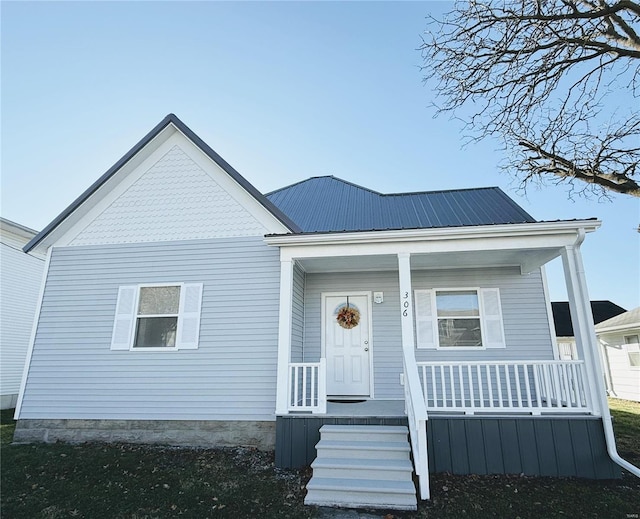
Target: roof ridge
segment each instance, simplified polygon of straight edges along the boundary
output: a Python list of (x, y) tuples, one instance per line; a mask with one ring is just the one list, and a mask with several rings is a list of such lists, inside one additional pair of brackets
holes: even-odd
[(456, 192), (467, 191), (490, 190), (500, 190), (499, 186), (482, 186), (484, 187), (466, 188), (458, 188), (438, 190), (411, 191), (409, 192), (383, 193), (382, 192), (381, 196), (400, 196), (411, 195), (432, 194), (443, 193)]
[(374, 190), (354, 183), (332, 175), (317, 175), (308, 178), (283, 187), (264, 194), (264, 196), (270, 196), (281, 191), (285, 190), (304, 183), (316, 179), (320, 179), (327, 178), (335, 180), (340, 182), (369, 192), (375, 194), (379, 196), (384, 196), (384, 194)]

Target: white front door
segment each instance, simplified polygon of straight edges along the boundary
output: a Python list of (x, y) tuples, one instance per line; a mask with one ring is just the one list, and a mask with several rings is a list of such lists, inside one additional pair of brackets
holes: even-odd
[(367, 295), (350, 295), (341, 296), (325, 295), (324, 308), (324, 321), (325, 351), (327, 367), (327, 395), (334, 396), (370, 396), (370, 370), (369, 299)]

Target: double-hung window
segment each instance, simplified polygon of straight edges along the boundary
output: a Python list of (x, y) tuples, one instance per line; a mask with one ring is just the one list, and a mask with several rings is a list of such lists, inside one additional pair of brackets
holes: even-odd
[(416, 328), (417, 348), (448, 349), (470, 349), (501, 348), (505, 347), (499, 289), (495, 288), (471, 288), (457, 289), (437, 289), (415, 290)]
[(184, 349), (194, 349), (198, 347), (202, 289), (202, 284), (169, 283), (165, 284), (124, 286), (119, 287), (111, 346), (111, 350), (131, 350), (162, 351)]

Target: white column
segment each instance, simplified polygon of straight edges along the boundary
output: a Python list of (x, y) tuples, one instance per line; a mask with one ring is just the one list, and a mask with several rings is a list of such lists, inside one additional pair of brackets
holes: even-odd
[(292, 311), (293, 281), (293, 260), (281, 260), (279, 314), (278, 353), (277, 378), (276, 403), (276, 415), (288, 414), (289, 382), (289, 365), (291, 357), (291, 333)]
[(571, 317), (577, 348), (585, 362), (589, 391), (593, 408), (593, 413), (599, 415), (606, 411), (608, 407), (603, 407), (603, 401), (606, 402), (603, 374), (597, 349), (597, 339), (595, 334), (593, 318), (579, 246), (580, 239), (575, 246), (566, 246), (562, 251), (562, 257)]
[(414, 356), (414, 331), (413, 324), (414, 320), (413, 315), (413, 304), (411, 278), (410, 253), (398, 253), (399, 276), (401, 324), (402, 336), (402, 344), (403, 348), (408, 349)]

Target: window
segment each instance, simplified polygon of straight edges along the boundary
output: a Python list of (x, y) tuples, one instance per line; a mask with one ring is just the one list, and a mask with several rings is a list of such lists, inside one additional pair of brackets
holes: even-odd
[(194, 349), (198, 347), (201, 304), (202, 294), (202, 284), (193, 284), (174, 283), (168, 284), (125, 286), (119, 287), (111, 350), (140, 350), (153, 351), (185, 349)]
[(179, 310), (180, 294), (181, 286), (156, 286), (154, 287), (141, 287), (139, 291), (137, 318), (133, 347), (137, 348), (148, 347), (175, 347)]
[(436, 302), (438, 341), (440, 347), (473, 347), (482, 346), (478, 293), (474, 290), (467, 291), (436, 291)]
[(505, 348), (499, 292), (498, 288), (468, 289), (441, 289), (415, 290), (416, 326), (417, 348), (454, 349)]
[(627, 349), (627, 353), (630, 367), (640, 369), (640, 342), (638, 334), (634, 335), (624, 336), (624, 341)]

